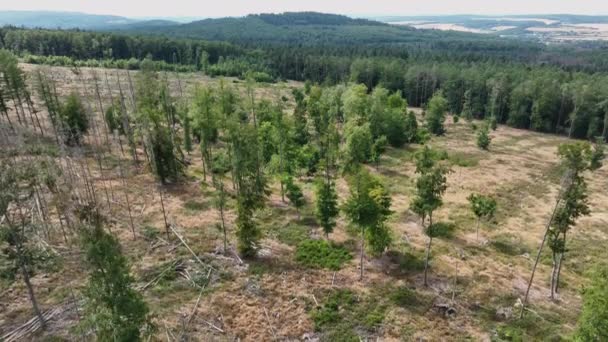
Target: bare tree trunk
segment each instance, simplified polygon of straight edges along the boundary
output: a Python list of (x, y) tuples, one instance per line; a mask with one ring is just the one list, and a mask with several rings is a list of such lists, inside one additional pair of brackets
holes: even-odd
[(424, 280), (424, 286), (428, 286), (428, 282), (427, 279), (429, 263), (431, 247), (432, 245), (433, 236), (432, 217), (432, 212), (429, 216), (429, 227), (428, 225), (429, 240), (427, 246), (425, 258)]
[(169, 226), (165, 209), (163, 196), (162, 191), (163, 190), (159, 188), (158, 190), (160, 198), (161, 205), (164, 221), (166, 232), (167, 240), (171, 239), (170, 238), (169, 230)]
[(564, 243), (564, 251), (560, 256), (557, 273), (555, 287), (555, 292), (558, 293), (559, 293), (559, 289), (561, 272), (562, 266), (565, 258), (566, 244), (566, 232), (564, 232), (564, 237), (563, 235)]
[(132, 231), (134, 241), (136, 239), (136, 235), (133, 220), (132, 214), (131, 207), (127, 190), (127, 184), (122, 165), (122, 159), (119, 159), (118, 164), (120, 176), (122, 180), (123, 185), (123, 189), (126, 201), (131, 229)]
[(553, 263), (552, 268), (550, 283), (550, 296), (551, 300), (555, 300), (555, 288), (557, 272), (558, 267), (559, 259), (558, 253), (554, 252), (552, 256)]
[[(35, 295), (25, 263), (21, 259), (20, 266), (24, 280), (25, 282), (35, 315), (37, 316), (43, 330), (47, 327), (43, 317), (38, 305)], [(22, 258), (21, 254), (19, 258)]]
[(364, 228), (362, 225), (361, 230), (361, 238), (360, 257), (360, 279), (358, 280), (362, 281), (363, 280), (364, 268), (364, 244), (365, 240), (364, 235)]
[[(224, 242), (223, 240), (224, 246), (224, 254), (226, 254), (227, 250), (227, 233), (225, 224), (224, 211), (223, 204), (220, 208), (220, 215)], [(222, 187), (223, 189), (223, 184)]]
[(545, 232), (537, 253), (537, 254), (528, 285), (526, 291), (522, 305), (520, 313), (520, 319), (523, 318), (525, 308), (528, 302), (529, 294), (534, 278), (538, 264), (540, 260), (542, 250), (546, 242), (551, 224), (555, 216), (558, 207), (561, 201), (561, 196), (556, 202), (555, 206), (552, 213), (551, 217), (545, 228)]

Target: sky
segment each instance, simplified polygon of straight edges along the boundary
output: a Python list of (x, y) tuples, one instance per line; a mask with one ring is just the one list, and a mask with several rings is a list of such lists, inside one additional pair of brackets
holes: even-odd
[(355, 16), (374, 15), (428, 15), (451, 14), (548, 14), (554, 13), (608, 15), (608, 0), (415, 0), (293, 0), (127, 0), (0, 0), (0, 10), (37, 10), (72, 11), (99, 14), (109, 14), (133, 17), (210, 17), (241, 16), (253, 13), (277, 13), (287, 11), (313, 11), (343, 14)]

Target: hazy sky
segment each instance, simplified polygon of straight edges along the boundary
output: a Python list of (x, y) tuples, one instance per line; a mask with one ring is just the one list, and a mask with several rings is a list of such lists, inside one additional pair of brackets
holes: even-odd
[(410, 0), (291, 0), (147, 0), (0, 0), (0, 10), (39, 10), (74, 11), (101, 14), (111, 14), (135, 17), (150, 16), (195, 16), (206, 17), (239, 16), (251, 13), (295, 11), (314, 11), (355, 15), (417, 15), (440, 14), (537, 14), (541, 13), (608, 14), (608, 0)]

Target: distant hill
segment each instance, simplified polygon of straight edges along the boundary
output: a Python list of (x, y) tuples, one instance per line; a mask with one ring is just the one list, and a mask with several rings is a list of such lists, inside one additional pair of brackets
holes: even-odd
[(338, 45), (361, 44), (373, 44), (425, 42), (430, 39), (435, 40), (439, 38), (473, 40), (486, 39), (481, 35), (459, 32), (445, 32), (440, 34), (429, 30), (418, 30), (412, 27), (391, 25), (377, 21), (365, 19), (356, 19), (341, 15), (319, 13), (315, 12), (288, 12), (280, 14), (259, 14), (242, 17), (232, 18), (206, 19), (185, 24), (141, 27), (127, 26), (120, 29), (132, 33), (146, 33), (157, 34), (174, 37), (211, 40), (250, 44), (320, 45), (327, 44)]
[(87, 14), (86, 13), (72, 12), (34, 11), (0, 11), (0, 26), (14, 26), (32, 28), (44, 28), (53, 29), (57, 28), (68, 29), (72, 29), (76, 28), (83, 29), (114, 29), (131, 27), (138, 28), (151, 27), (149, 26), (160, 27), (170, 25), (176, 25), (176, 22), (167, 20), (141, 20), (128, 18), (120, 16)]

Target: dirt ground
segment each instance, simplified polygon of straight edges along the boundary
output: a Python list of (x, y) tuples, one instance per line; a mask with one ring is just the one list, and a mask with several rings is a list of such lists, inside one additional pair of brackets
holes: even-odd
[[(173, 232), (166, 235), (158, 187), (149, 171), (142, 165), (134, 167), (128, 155), (121, 155), (117, 146), (104, 156), (102, 173), (96, 168), (97, 162), (93, 157), (82, 158), (90, 168), (104, 213), (110, 218), (112, 232), (117, 234), (131, 263), (134, 277), (153, 313), (157, 330), (153, 340), (246, 341), (288, 340), (315, 340), (323, 337), (315, 328), (309, 312), (324, 303), (326, 291), (333, 289), (349, 289), (361, 297), (382, 299), (390, 294), (377, 291), (403, 286), (414, 289), (421, 297), (430, 298), (427, 308), (415, 311), (388, 304), (381, 327), (361, 335), (369, 339), (387, 341), (412, 340), (432, 341), (469, 339), (487, 342), (495, 337), (496, 327), (509, 323), (496, 318), (496, 310), (513, 307), (524, 294), (534, 257), (553, 207), (559, 184), (557, 147), (565, 138), (501, 126), (491, 133), (490, 151), (482, 151), (475, 145), (475, 133), (467, 122), (454, 123), (448, 118), (446, 135), (432, 139), (431, 146), (447, 151), (452, 170), (442, 208), (436, 214), (435, 221), (449, 223), (451, 236), (434, 239), (429, 288), (423, 286), (423, 271), (403, 269), (394, 256), (408, 254), (422, 258), (427, 239), (418, 217), (409, 211), (416, 177), (412, 157), (417, 145), (388, 150), (377, 167), (368, 168), (382, 177), (391, 192), (394, 214), (389, 221), (394, 241), (391, 251), (378, 258), (365, 257), (365, 278), (360, 282), (357, 241), (342, 218), (330, 239), (350, 247), (354, 258), (338, 271), (308, 269), (294, 262), (294, 246), (277, 239), (270, 226), (288, 230), (291, 225), (306, 226), (309, 237), (323, 236), (313, 218), (314, 199), (310, 180), (303, 180), (307, 203), (300, 220), (288, 205), (282, 203), (276, 183), (266, 209), (258, 213), (257, 220), (265, 234), (258, 259), (241, 261), (235, 254), (235, 212), (230, 205), (226, 216), (230, 254), (222, 255), (222, 233), (216, 228), (220, 218), (213, 204), (213, 187), (202, 179), (200, 154), (193, 151), (186, 179), (182, 183), (162, 188), (163, 201), (170, 224), (197, 255), (196, 260)], [(580, 290), (586, 281), (585, 270), (602, 257), (608, 236), (608, 166), (588, 176), (591, 215), (580, 220), (570, 235), (570, 253), (566, 259), (562, 277), (564, 285), (557, 302), (548, 299), (550, 260), (544, 255), (529, 298), (534, 312), (541, 316), (548, 312), (558, 313), (560, 321), (557, 325), (560, 333), (567, 334), (573, 330), (581, 304)], [(42, 308), (49, 309), (70, 301), (86, 281), (86, 272), (77, 251), (64, 243), (58, 234), (47, 241), (48, 248), (61, 255), (63, 264), (59, 272), (39, 274), (32, 279)], [(21, 281), (0, 287), (0, 336), (33, 317), (26, 290)], [(60, 93), (78, 91), (89, 96), (93, 111), (100, 112), (93, 96), (93, 70), (106, 81), (103, 69), (81, 69), (78, 74), (68, 68), (47, 67), (60, 81)], [(499, 213), (493, 222), (482, 224), (478, 240), (475, 231), (475, 219), (468, 206), (467, 196), (473, 192), (497, 197)], [(41, 340), (52, 335), (71, 340), (79, 338), (70, 328), (79, 320), (76, 314), (67, 314), (49, 323), (49, 330), (33, 338)], [(175, 94), (188, 94), (196, 84), (217, 84), (218, 80), (195, 74), (168, 74)], [(150, 272), (179, 259), (190, 276), (159, 282), (147, 287)], [(129, 84), (126, 71), (107, 70), (112, 96), (105, 87), (102, 95), (105, 106), (120, 95), (117, 83), (119, 74), (123, 92), (128, 92)], [(302, 85), (291, 83), (256, 87), (257, 98), (290, 97), (290, 88)], [(456, 309), (456, 314), (448, 319), (434, 311), (431, 304), (448, 303)], [(201, 288), (190, 286), (198, 273), (207, 274), (210, 280)], [(126, 208), (126, 198), (130, 199), (136, 238), (132, 235)], [(337, 184), (342, 202), (348, 194), (348, 185), (341, 178)], [(129, 187), (123, 187), (119, 174), (124, 167)], [(234, 79), (225, 80), (244, 92), (244, 84)], [(30, 73), (38, 66), (22, 65)]]

